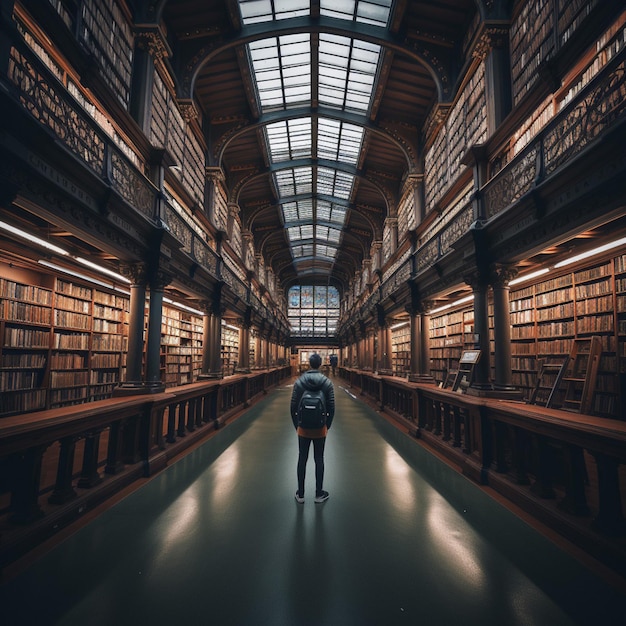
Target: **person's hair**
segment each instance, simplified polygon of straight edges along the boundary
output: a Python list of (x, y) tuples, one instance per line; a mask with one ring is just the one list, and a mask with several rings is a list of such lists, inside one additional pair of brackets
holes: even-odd
[(314, 353), (310, 356), (309, 361), (309, 363), (312, 369), (317, 369), (320, 367), (322, 363), (322, 359), (319, 354), (315, 353)]

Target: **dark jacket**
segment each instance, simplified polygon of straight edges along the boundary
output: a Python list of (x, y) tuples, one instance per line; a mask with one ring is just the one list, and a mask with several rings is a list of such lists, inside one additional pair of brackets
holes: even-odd
[(331, 381), (317, 369), (310, 369), (302, 374), (295, 383), (292, 393), (290, 411), (294, 427), (298, 427), (298, 417), (297, 413), (301, 397), (306, 389), (312, 390), (321, 389), (324, 393), (327, 413), (326, 426), (330, 429), (334, 416), (335, 410), (334, 387)]

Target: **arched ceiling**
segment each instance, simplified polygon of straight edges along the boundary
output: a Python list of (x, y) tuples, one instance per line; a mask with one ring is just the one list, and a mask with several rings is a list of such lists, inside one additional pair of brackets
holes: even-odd
[(172, 51), (169, 61), (177, 77), (177, 96), (183, 100), (193, 96), (200, 110), (209, 148), (210, 165), (224, 168), (231, 201), (239, 206), (243, 227), (253, 234), (256, 250), (273, 269), (285, 289), (294, 284), (334, 284), (342, 291), (370, 253), (372, 242), (381, 240), (385, 218), (394, 216), (406, 175), (421, 171), (423, 127), (434, 104), (448, 99), (462, 65), (464, 40), (479, 11), (475, 0), (449, 0), (442, 2), (399, 0), (163, 0), (153, 3), (137, 3), (136, 21), (159, 23)]

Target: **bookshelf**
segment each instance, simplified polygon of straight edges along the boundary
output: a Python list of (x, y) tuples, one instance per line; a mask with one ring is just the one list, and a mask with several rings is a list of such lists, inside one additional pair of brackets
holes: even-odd
[(410, 372), (411, 367), (411, 349), (410, 326), (410, 322), (407, 322), (391, 330), (392, 354), (392, 367), (394, 375), (399, 376), (407, 377)]
[(25, 269), (19, 269), (0, 263), (4, 278), (0, 280), (0, 416), (60, 407), (109, 397), (124, 375), (127, 334), (128, 297), (73, 281)]
[[(0, 416), (46, 408), (48, 398), (47, 387), (49, 371), (53, 290), (42, 286), (44, 282), (40, 275), (29, 275), (25, 272), (12, 272), (8, 266), (2, 265), (3, 275), (9, 276), (13, 273), (17, 275), (16, 280), (0, 277), (0, 336), (2, 340), (0, 346)], [(25, 284), (24, 280), (29, 280), (30, 284)]]
[(431, 374), (436, 381), (444, 383), (449, 373), (458, 371), (459, 361), (463, 350), (474, 348), (474, 319), (473, 308), (465, 305), (461, 308), (444, 314), (431, 316), (430, 335), (431, 357)]
[(223, 375), (226, 376), (233, 374), (238, 363), (239, 339), (239, 330), (225, 324), (222, 325), (221, 346), (221, 354)]
[[(565, 268), (548, 279), (511, 290), (510, 298), (511, 346), (512, 381), (527, 400), (536, 388), (539, 371), (556, 371), (570, 353), (575, 341), (591, 341), (592, 335), (600, 338), (602, 348), (591, 411), (596, 415), (613, 418), (622, 416), (626, 395), (626, 253), (583, 267)], [(445, 382), (449, 372), (457, 370), (461, 351), (474, 347), (474, 329), (473, 310), (471, 306), (431, 316), (430, 326), (431, 372), (436, 381)], [(491, 362), (494, 363), (493, 318), (493, 302), (488, 307)], [(541, 385), (541, 394), (548, 396), (550, 378), (546, 376), (546, 385)]]
[(93, 313), (93, 325), (90, 382), (91, 395), (93, 399), (100, 399), (110, 397), (115, 386), (125, 378), (125, 369), (128, 338), (128, 318), (129, 298), (98, 290), (94, 290)]
[(166, 387), (178, 386), (190, 383), (196, 380), (201, 368), (203, 323), (202, 317), (172, 306), (163, 305), (161, 329), (161, 379)]
[(624, 396), (624, 374), (626, 359), (624, 347), (626, 326), (625, 316), (626, 254), (580, 269), (566, 271), (548, 280), (510, 292), (513, 383), (528, 397), (535, 386), (538, 372), (542, 367), (562, 364), (576, 340), (590, 340), (592, 336), (599, 336), (603, 345), (592, 408), (594, 414), (610, 417), (618, 417)]

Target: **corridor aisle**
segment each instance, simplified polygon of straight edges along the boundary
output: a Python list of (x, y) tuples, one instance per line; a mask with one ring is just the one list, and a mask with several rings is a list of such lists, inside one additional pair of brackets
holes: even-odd
[(297, 443), (288, 413), (291, 386), (285, 386), (270, 395), (214, 437), (53, 549), (25, 572), (0, 588), (0, 623), (4, 626), (21, 624), (112, 625), (361, 626), (407, 624), (465, 626), (556, 626), (570, 624), (620, 624), (617, 611), (625, 611), (626, 598), (603, 584), (588, 571), (491, 500), (467, 480), (448, 469), (340, 387), (336, 381), (337, 414), (327, 442), (325, 488), (331, 493), (328, 502), (315, 504), (313, 458), (309, 460), (304, 505), (295, 503)]

